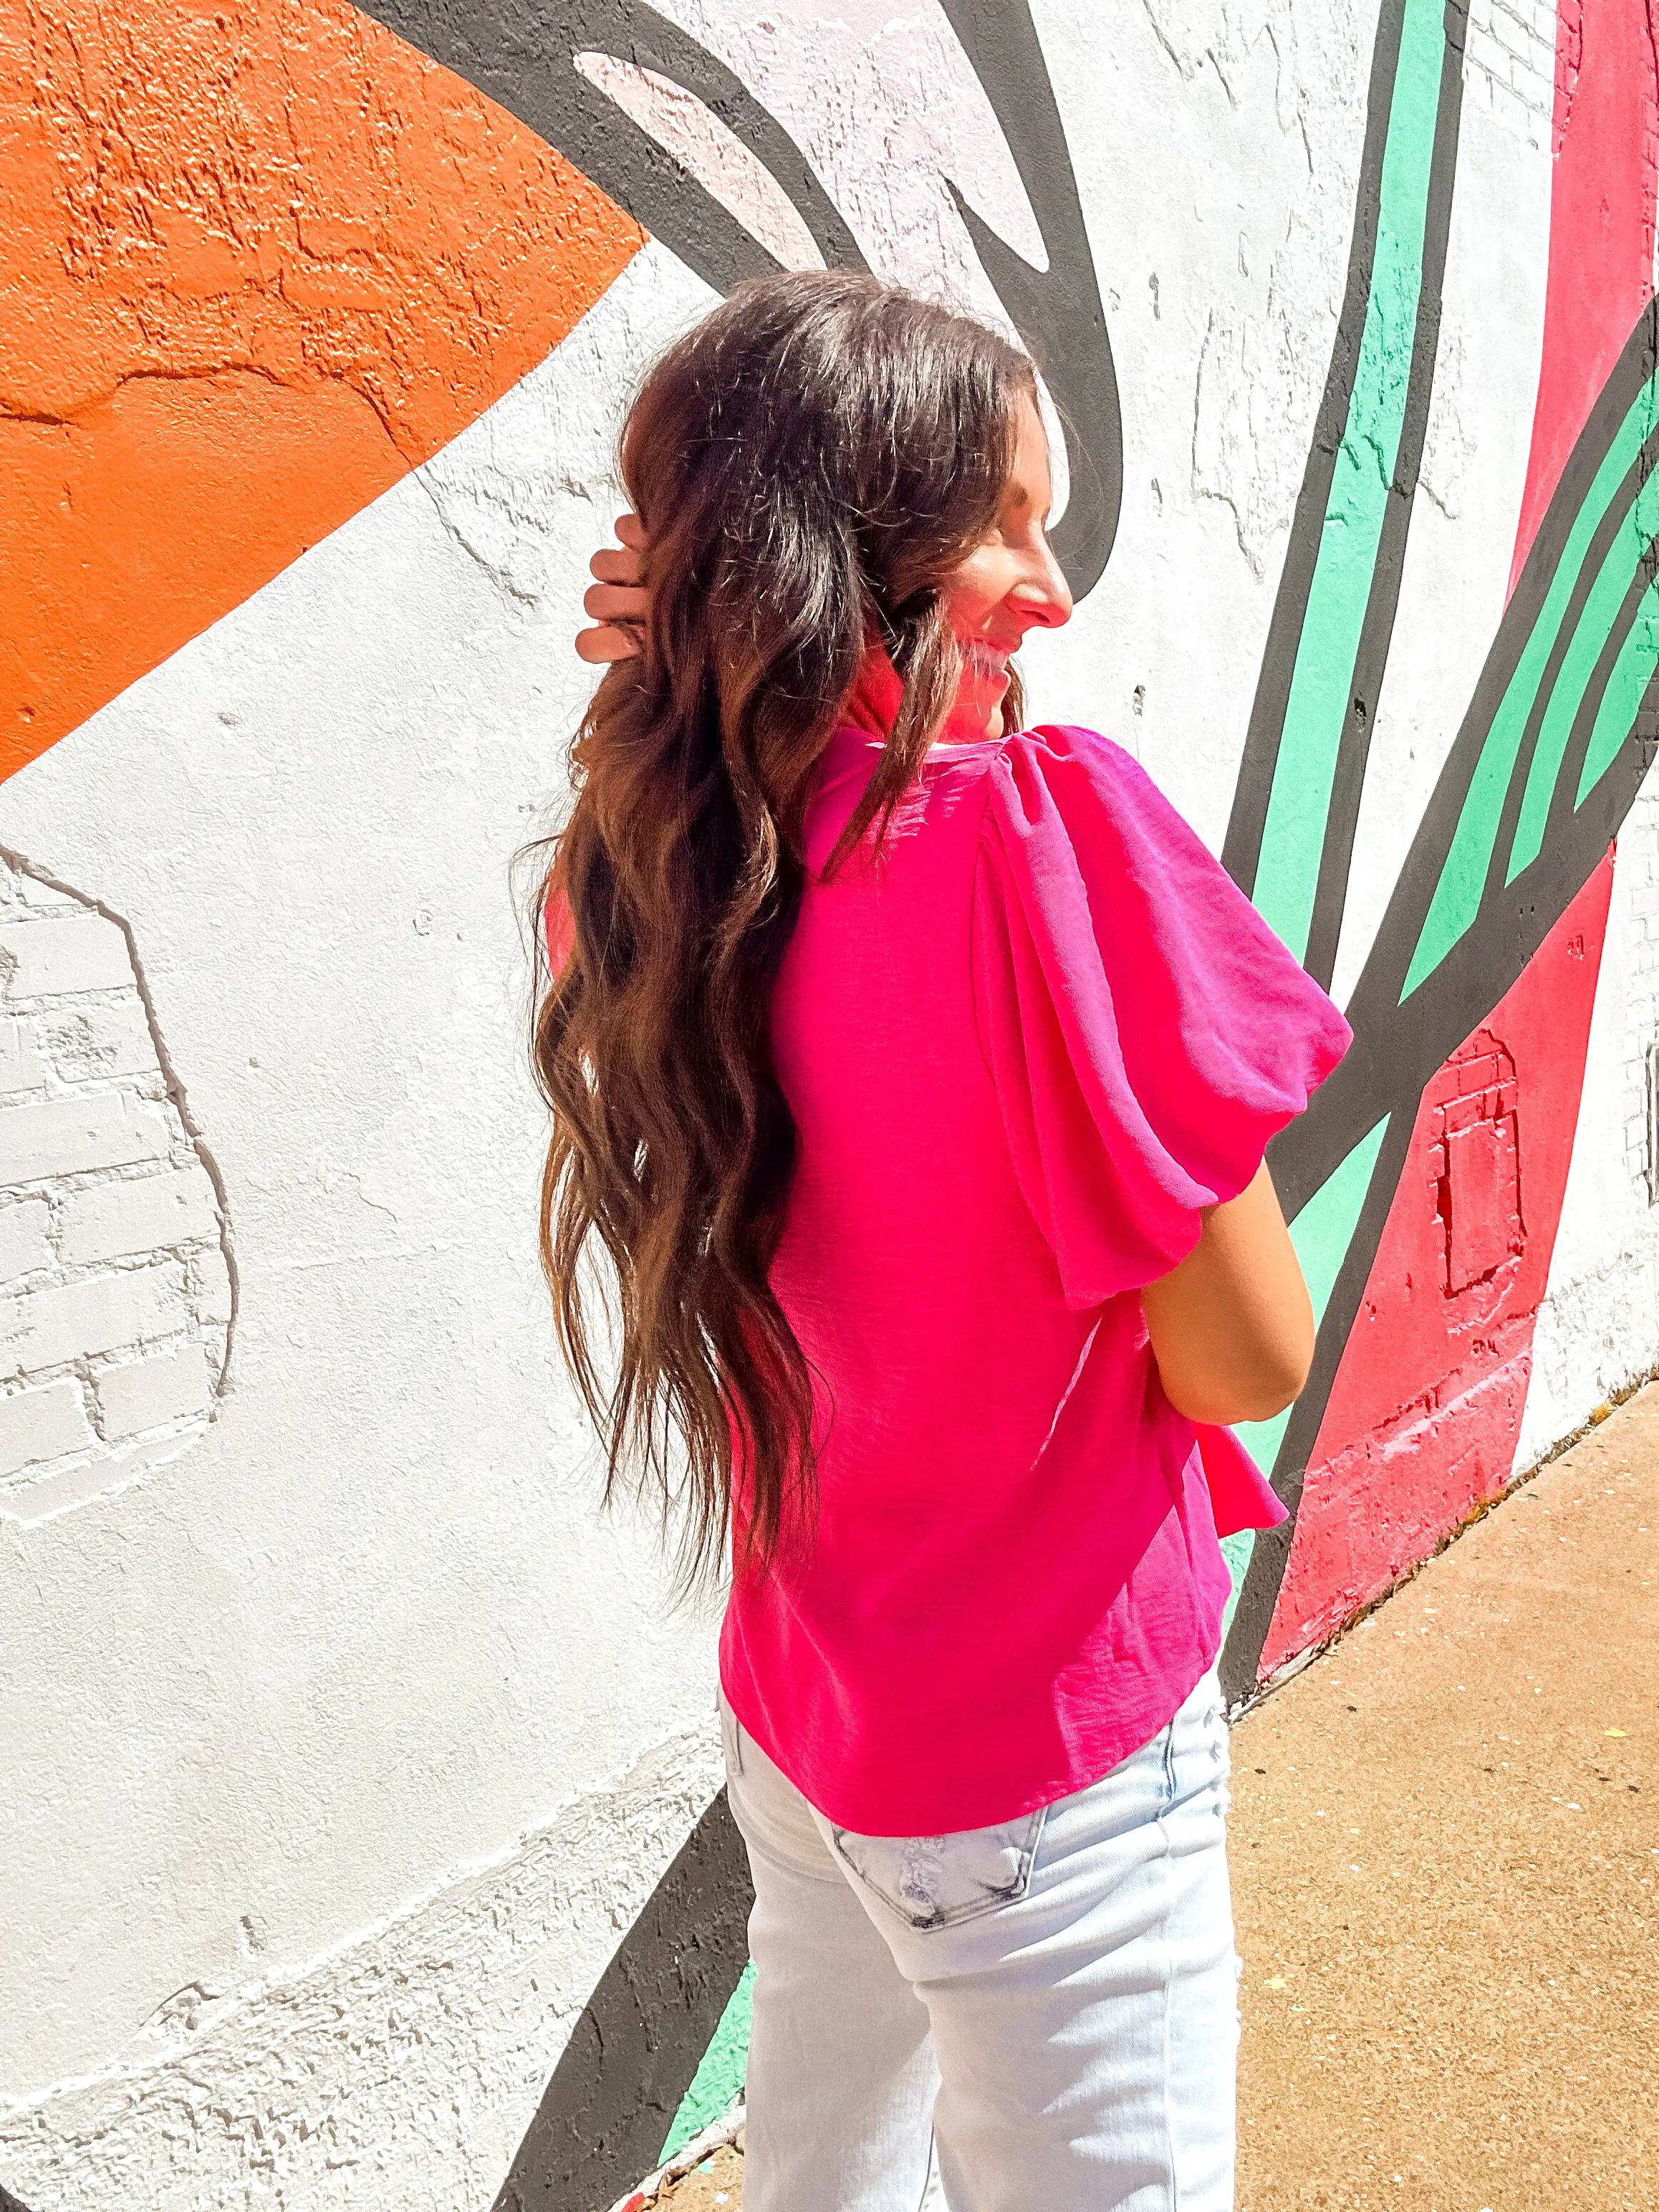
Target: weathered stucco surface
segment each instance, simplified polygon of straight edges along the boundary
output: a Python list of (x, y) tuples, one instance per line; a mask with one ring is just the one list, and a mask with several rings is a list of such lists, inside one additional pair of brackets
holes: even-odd
[[(559, 788), (558, 739), (584, 687), (569, 653), (586, 548), (610, 514), (608, 425), (590, 404), (598, 378), (617, 386), (707, 296), (672, 261), (647, 248), (577, 336), (422, 476), (410, 477), (4, 787), (0, 842), (99, 888), (131, 926), (160, 1030), (222, 1170), (243, 1297), (229, 1390), (210, 1429), (166, 1474), (32, 1527), (0, 1518), (10, 1641), (6, 1741), (27, 1747), (29, 1793), (8, 1798), (9, 1974), (2, 2080), (15, 2096), (100, 2072), (179, 1988), (234, 1988), (249, 1975), (245, 1921), (258, 1930), (262, 1972), (282, 1978), (547, 1821), (665, 1733), (705, 1724), (712, 1711), (712, 1628), (668, 1612), (649, 1532), (593, 1516), (592, 1449), (555, 1364), (533, 1247), (538, 1128), (518, 1042), (524, 975), (508, 869)], [(641, 1833), (641, 1874), (660, 1872)]]
[(718, 1729), (712, 1725), (656, 1747), (488, 1863), (450, 1869), (443, 1882), (285, 1971), (271, 1967), (258, 1921), (246, 1916), (240, 1954), (224, 1970), (169, 1992), (106, 2065), (0, 2115), (0, 2160), (14, 2189), (64, 2212), (100, 2212), (113, 2202), (252, 2210), (274, 2204), (477, 2206), (489, 2203), (540, 2094), (545, 2075), (617, 1939), (719, 1781)]
[[(1116, 398), (1066, 430), (1073, 491), (1121, 471), (1122, 506), (1101, 580), (1026, 656), (1036, 717), (1088, 721), (1134, 750), (1213, 848), (1227, 848), (1301, 565), (1341, 557), (1358, 484), (1410, 520), (1352, 603), (1386, 605), (1330, 983), (1347, 1002), (1461, 798), (1444, 781), (1525, 558), (1651, 284), (1659, 88), (1644, 72), (1646, 3), (1477, 0), (1462, 51), (1435, 0), (1046, 0), (751, 9), (741, 0), (588, 0), (552, 18), (512, 0), (228, 0), (216, 9), (34, 0), (0, 24), (0, 1741), (14, 1784), (0, 1801), (0, 2178), (36, 2212), (270, 2206), (474, 2212), (501, 2188), (596, 1983), (628, 1948), (716, 1786), (712, 1610), (673, 1607), (651, 1528), (597, 1513), (594, 1448), (555, 1357), (533, 1241), (542, 1123), (525, 1066), (524, 845), (556, 821), (587, 676), (570, 654), (588, 555), (617, 511), (611, 445), (626, 395), (655, 350), (712, 302), (738, 246), (802, 266), (842, 251), (1020, 329), (1050, 315), (1049, 364), (1111, 363)], [(1651, 779), (1563, 894), (1531, 963), (1493, 981), (1434, 1070), (1364, 1304), (1421, 1364), (1323, 1378), (1347, 1433), (1324, 1437), (1245, 1674), (1285, 1663), (1659, 1358), (1659, 800)], [(1455, 190), (1408, 228), (1382, 158), (1389, 33), (1402, 27), (1425, 66), (1400, 143), (1451, 157), (1430, 96), (1443, 63), (1456, 116)], [(1364, 341), (1378, 417), (1421, 389), (1420, 469), (1334, 402)], [(602, 2051), (580, 2090), (656, 2154), (661, 2113)], [(1322, 1304), (1347, 1247), (1310, 1201), (1297, 1231)], [(1100, 303), (1031, 289), (1063, 245)], [(1318, 634), (1308, 665), (1346, 715), (1349, 666)], [(1392, 194), (1380, 258), (1359, 252), (1381, 178)], [(684, 213), (677, 250), (641, 228), (645, 204)], [(582, 173), (548, 117), (590, 131)], [(1350, 472), (1309, 507), (1321, 453)]]

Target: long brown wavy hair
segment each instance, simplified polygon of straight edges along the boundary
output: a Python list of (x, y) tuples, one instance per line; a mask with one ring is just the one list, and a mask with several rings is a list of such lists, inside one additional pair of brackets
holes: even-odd
[(873, 848), (949, 713), (961, 665), (939, 587), (994, 523), (1011, 463), (1018, 399), (1036, 391), (1029, 360), (992, 329), (860, 273), (816, 271), (747, 283), (658, 360), (628, 412), (621, 443), (622, 478), (645, 532), (648, 612), (639, 653), (605, 672), (571, 748), (574, 805), (536, 896), (536, 916), (568, 915), (568, 953), (539, 974), (532, 1060), (553, 1123), (541, 1194), (541, 1247), (561, 1346), (605, 1446), (607, 1501), (622, 1479), (657, 1497), (666, 1518), (684, 1501), (679, 1554), (688, 1579), (717, 1565), (733, 1520), (740, 1570), (766, 1563), (816, 1494), (811, 1374), (769, 1280), (795, 1159), (796, 1129), (770, 1054), (769, 1002), (804, 890), (803, 827), (811, 781), (870, 643), (884, 644), (902, 684), (902, 700), (873, 775), (830, 860), (831, 869), (868, 834)]

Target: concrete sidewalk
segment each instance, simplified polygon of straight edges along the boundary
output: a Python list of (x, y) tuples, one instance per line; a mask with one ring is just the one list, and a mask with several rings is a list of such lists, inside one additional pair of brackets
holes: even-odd
[(1389, 2206), (1412, 2212), (1651, 2212), (1659, 2203), (1659, 1389), (1649, 1388), (1518, 1490), (1236, 1729), (1232, 1858), (1244, 1977), (1240, 2212)]
[[(1243, 1979), (1239, 2211), (1652, 2212), (1659, 2203), (1659, 1386), (1643, 1392), (1510, 1496), (1333, 1648), (1237, 1725), (1231, 1851)], [(740, 2160), (730, 2152), (662, 2198), (678, 2212), (740, 2203)]]

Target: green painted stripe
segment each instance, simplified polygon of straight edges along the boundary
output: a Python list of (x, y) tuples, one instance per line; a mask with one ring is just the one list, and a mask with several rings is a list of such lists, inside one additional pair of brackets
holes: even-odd
[(1656, 380), (1650, 380), (1632, 404), (1595, 477), (1572, 526), (1540, 610), (1486, 738), (1401, 992), (1402, 1000), (1434, 971), (1477, 916), (1507, 791), (1532, 706), (1592, 538), (1655, 423)]
[(1630, 631), (1619, 651), (1597, 710), (1575, 799), (1575, 809), (1581, 805), (1628, 740), (1644, 698), (1659, 667), (1659, 579), (1656, 579), (1642, 599)]
[(1606, 556), (1587, 599), (1541, 721), (1505, 878), (1510, 883), (1540, 852), (1552, 801), (1575, 717), (1618, 614), (1659, 525), (1659, 485), (1651, 477), (1641, 488)]
[(1366, 313), (1347, 416), (1340, 447), (1288, 696), (1255, 884), (1255, 899), (1264, 916), (1300, 959), (1306, 952), (1336, 766), (1404, 422), (1421, 289), (1423, 249), (1445, 45), (1443, 0), (1407, 0), (1380, 179), (1376, 241)]
[[(1386, 1121), (1379, 1122), (1348, 1154), (1290, 1224), (1291, 1235), (1306, 1280), (1316, 1322), (1322, 1322), (1364, 1205), (1387, 1125)], [(1271, 1472), (1277, 1459), (1291, 1408), (1267, 1421), (1239, 1425), (1235, 1431), (1262, 1470)], [(1254, 1547), (1255, 1532), (1246, 1531), (1222, 1540), (1234, 1587), (1224, 1613), (1223, 1634), (1230, 1628)]]
[(752, 1961), (746, 1965), (678, 2111), (658, 2158), (664, 2164), (697, 2134), (728, 2112), (742, 2096), (752, 2018), (755, 1968)]

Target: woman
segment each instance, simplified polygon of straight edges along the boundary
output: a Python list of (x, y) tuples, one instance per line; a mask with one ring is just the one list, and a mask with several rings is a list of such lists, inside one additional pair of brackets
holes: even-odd
[[(1217, 2211), (1232, 2202), (1236, 1972), (1223, 1842), (1228, 1752), (1214, 1666), (1228, 1583), (1217, 1533), (1275, 1523), (1284, 1510), (1222, 1424), (1278, 1412), (1306, 1378), (1313, 1319), (1262, 1152), (1346, 1048), (1346, 1025), (1129, 757), (1084, 729), (1024, 730), (1012, 654), (1029, 629), (1065, 622), (1070, 594), (1046, 544), (1048, 462), (1030, 362), (989, 329), (856, 274), (771, 278), (739, 291), (659, 362), (627, 416), (622, 470), (638, 520), (596, 564), (585, 657), (611, 661), (573, 750), (576, 802), (544, 889), (551, 967), (537, 1018), (536, 1065), (554, 1116), (542, 1226), (562, 1341), (606, 1443), (611, 1472), (681, 1504), (690, 1565), (732, 1552), (720, 1665), (729, 1794), (754, 1869), (755, 2014), (748, 2075), (746, 2212), (913, 2212), (927, 2185), (933, 2143), (951, 2212)], [(584, 1257), (596, 1243), (614, 1271), (618, 1328), (603, 1380), (591, 1347)]]

